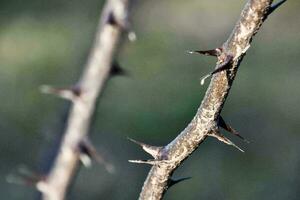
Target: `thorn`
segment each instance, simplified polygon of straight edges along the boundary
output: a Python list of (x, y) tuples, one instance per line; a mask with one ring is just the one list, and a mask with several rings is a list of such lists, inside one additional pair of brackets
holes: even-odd
[(228, 145), (230, 145), (236, 148), (240, 151), (244, 153), (244, 150), (243, 150), (235, 144), (230, 140), (220, 133), (218, 132), (220, 131), (216, 130), (209, 134), (208, 135), (216, 138), (220, 141)]
[(217, 69), (215, 69), (212, 73), (211, 71), (211, 75), (215, 74), (224, 70), (227, 70), (230, 66), (231, 61), (232, 63), (233, 57), (232, 55), (226, 55), (225, 59), (224, 60), (221, 64), (222, 65), (219, 65)]
[(6, 176), (6, 180), (8, 183), (21, 185), (32, 186), (36, 186), (39, 181), (45, 180), (45, 176), (41, 175), (31, 171), (25, 166), (20, 166), (18, 170), (18, 174), (10, 174)]
[(80, 96), (81, 95), (81, 91), (79, 87), (77, 86), (75, 86), (71, 88), (55, 88), (51, 86), (47, 85), (41, 85), (39, 88), (40, 91), (45, 94), (52, 94), (62, 98), (67, 99), (72, 101), (76, 99), (75, 98)]
[(143, 150), (150, 154), (153, 158), (157, 159), (159, 157), (161, 149), (163, 148), (161, 147), (154, 146), (148, 145), (146, 144), (135, 140), (130, 138), (128, 138), (130, 141), (142, 147)]
[(91, 157), (86, 154), (82, 153), (80, 153), (79, 158), (82, 163), (86, 168), (90, 168), (92, 165), (92, 161)]
[(129, 40), (129, 41), (133, 42), (136, 41), (137, 38), (135, 32), (131, 30), (131, 28), (129, 27), (131, 27), (129, 22), (127, 20), (129, 19), (125, 18), (124, 20), (120, 20), (116, 19), (116, 18), (113, 12), (111, 11), (110, 11), (107, 18), (106, 22), (111, 25), (114, 26), (118, 26), (127, 32), (127, 36)]
[(168, 188), (169, 188), (175, 185), (176, 184), (177, 184), (184, 181), (193, 178), (191, 177), (183, 177), (185, 178), (174, 179), (170, 178), (168, 182)]
[(115, 75), (127, 75), (127, 72), (121, 67), (117, 61), (114, 61), (112, 64), (111, 68), (110, 75), (114, 76)]
[(271, 5), (268, 11), (268, 15), (269, 15), (284, 3), (286, 2), (286, 0), (282, 0), (278, 2)]
[(118, 25), (118, 23), (115, 16), (112, 11), (110, 11), (107, 18), (106, 22), (111, 25), (113, 26)]
[(228, 55), (224, 58), (226, 59), (213, 71), (206, 75), (202, 77), (201, 76), (200, 83), (202, 85), (204, 85), (206, 79), (215, 74), (224, 70), (227, 70), (230, 66), (231, 61), (232, 63), (233, 57), (234, 56)]
[(132, 163), (142, 164), (157, 165), (161, 163), (163, 161), (161, 160), (127, 160)]
[(226, 123), (222, 117), (223, 116), (219, 116), (218, 121), (218, 126), (219, 126), (229, 132), (235, 135), (244, 141), (244, 142), (249, 143), (250, 143), (249, 141), (240, 135), (241, 134), (229, 125), (227, 124)]
[(216, 57), (220, 56), (222, 52), (222, 48), (215, 48), (217, 49), (207, 50), (201, 50), (193, 51), (189, 51), (187, 52), (191, 54), (198, 53), (204, 55), (210, 56), (214, 56)]
[(115, 171), (115, 169), (113, 165), (105, 161), (102, 156), (98, 153), (96, 149), (91, 142), (87, 139), (83, 139), (80, 143), (79, 146), (80, 154), (79, 156), (81, 161), (86, 168), (91, 167), (92, 163), (92, 160), (94, 160), (99, 164), (103, 164), (106, 170), (110, 173), (114, 173)]

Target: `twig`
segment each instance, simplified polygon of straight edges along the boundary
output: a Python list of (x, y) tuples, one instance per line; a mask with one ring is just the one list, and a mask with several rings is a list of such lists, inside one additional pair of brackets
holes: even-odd
[[(194, 152), (207, 137), (212, 136), (226, 143), (235, 146), (230, 140), (219, 134), (219, 127), (218, 122), (220, 114), (234, 79), (239, 66), (248, 48), (253, 37), (269, 14), (273, 11), (271, 6), (272, 0), (249, 0), (245, 6), (236, 25), (227, 41), (223, 44), (221, 48), (217, 48), (218, 51), (195, 51), (206, 54), (217, 56), (218, 60), (216, 69), (212, 74), (212, 79), (201, 104), (194, 118), (189, 124), (172, 142), (160, 149), (159, 153), (156, 157), (152, 167), (145, 182), (139, 197), (140, 200), (158, 200), (162, 198), (166, 190), (169, 186), (171, 176), (174, 171), (190, 154)], [(145, 162), (136, 162), (139, 163), (149, 163)]]
[(91, 119), (93, 115), (97, 98), (110, 74), (113, 59), (120, 36), (122, 31), (126, 29), (125, 25), (128, 24), (127, 20), (128, 0), (107, 0), (103, 10), (97, 30), (95, 42), (82, 76), (76, 87), (70, 87), (77, 89), (63, 90), (52, 89), (51, 87), (43, 88), (45, 92), (56, 94), (65, 97), (68, 93), (67, 97), (72, 100), (73, 104), (69, 114), (67, 125), (62, 141), (59, 152), (56, 158), (53, 166), (46, 180), (38, 182), (37, 187), (42, 193), (42, 198), (45, 200), (61, 200), (65, 198), (66, 192), (79, 161), (79, 156), (80, 152), (78, 152), (79, 146), (88, 133)]

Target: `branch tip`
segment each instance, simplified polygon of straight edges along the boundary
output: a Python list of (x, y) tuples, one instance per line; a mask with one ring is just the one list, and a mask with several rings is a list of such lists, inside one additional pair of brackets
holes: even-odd
[(152, 157), (156, 159), (157, 158), (159, 157), (161, 149), (163, 148), (161, 147), (153, 146), (137, 141), (131, 138), (128, 138), (130, 141), (142, 147), (142, 149), (152, 156)]

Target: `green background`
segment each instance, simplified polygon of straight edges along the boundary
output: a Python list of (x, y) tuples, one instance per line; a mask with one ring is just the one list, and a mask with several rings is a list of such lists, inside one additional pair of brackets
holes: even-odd
[[(216, 58), (187, 54), (185, 50), (208, 49), (220, 46), (228, 37), (246, 1), (228, 0), (189, 0), (139, 1), (135, 0), (132, 4), (131, 21), (138, 38), (137, 42), (129, 43), (124, 36), (117, 59), (126, 70), (129, 75), (110, 79), (99, 101), (93, 126), (90, 132), (92, 142), (102, 155), (116, 167), (115, 174), (108, 174), (102, 165), (95, 164), (90, 168), (81, 168), (67, 199), (137, 199), (150, 166), (128, 163), (128, 159), (144, 159), (149, 158), (140, 148), (125, 138), (129, 137), (155, 145), (165, 145), (178, 135), (193, 117), (204, 95), (208, 82), (203, 87), (199, 83), (200, 77), (212, 70), (216, 62)], [(170, 200), (221, 199), (231, 200), (238, 199), (248, 200), (257, 199), (299, 199), (300, 172), (300, 105), (300, 74), (299, 67), (300, 45), (300, 1), (290, 0), (270, 16), (256, 36), (242, 63), (233, 87), (222, 113), (223, 117), (236, 129), (252, 143), (246, 144), (237, 138), (229, 136), (236, 143), (244, 149), (244, 154), (209, 137), (198, 149), (174, 174), (175, 178), (191, 176), (190, 180), (175, 186), (166, 193), (165, 198)], [(6, 178), (18, 174), (18, 169), (26, 167), (36, 173), (46, 173), (59, 137), (63, 129), (69, 103), (52, 96), (40, 94), (38, 87), (44, 83), (60, 87), (72, 85), (78, 80), (93, 41), (95, 31), (103, 1), (55, 0), (50, 1), (40, 0), (2, 0), (0, 16), (0, 195), (1, 199), (34, 199), (38, 196), (35, 188), (16, 184), (9, 184)]]

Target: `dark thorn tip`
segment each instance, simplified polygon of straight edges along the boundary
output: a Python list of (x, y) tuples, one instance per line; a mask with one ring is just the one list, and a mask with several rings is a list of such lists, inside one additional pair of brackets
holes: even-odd
[(268, 11), (268, 15), (269, 15), (273, 12), (284, 3), (286, 2), (286, 0), (282, 0), (278, 2), (271, 5)]
[(186, 180), (188, 180), (192, 178), (193, 177), (183, 177), (185, 178), (174, 179), (170, 178), (168, 184), (168, 188), (169, 188), (177, 184)]

